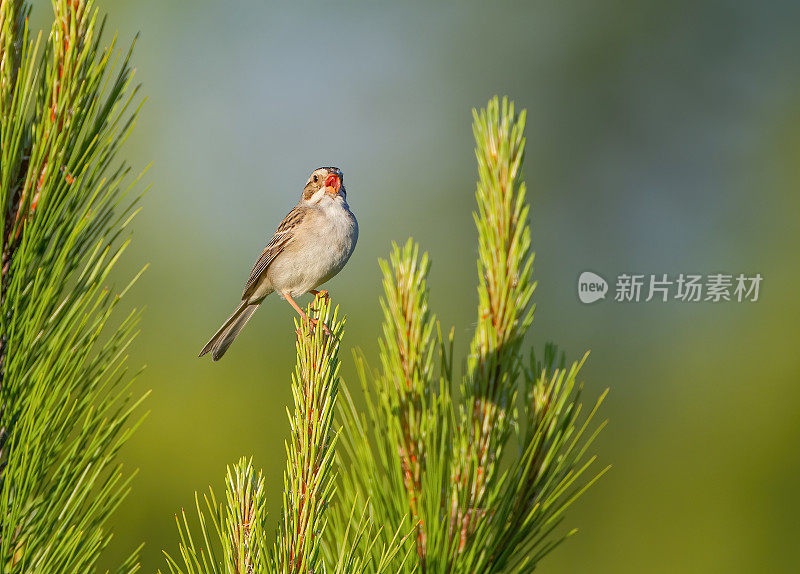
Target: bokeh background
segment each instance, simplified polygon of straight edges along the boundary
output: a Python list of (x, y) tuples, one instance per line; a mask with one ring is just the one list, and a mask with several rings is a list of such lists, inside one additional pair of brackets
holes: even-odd
[[(148, 101), (125, 155), (138, 170), (154, 162), (144, 181), (154, 186), (135, 225), (134, 244), (118, 274), (119, 282), (147, 263), (151, 265), (130, 300), (147, 308), (130, 364), (147, 366), (138, 388), (152, 390), (147, 421), (122, 454), (126, 467), (139, 469), (133, 492), (117, 515), (109, 565), (143, 540), (144, 572), (162, 566), (161, 549), (176, 549), (175, 511), (193, 506), (193, 491), (221, 486), (226, 464), (250, 453), (266, 472), (273, 516), (278, 517), (293, 353), (292, 310), (277, 298), (267, 301), (222, 363), (196, 359), (197, 352), (238, 301), (242, 284), (268, 236), (294, 203), (311, 168), (335, 164), (344, 169), (350, 202), (361, 223), (360, 243), (347, 269), (329, 285), (348, 318), (345, 347), (360, 347), (375, 358), (379, 316), (378, 260), (394, 240), (416, 237), (432, 255), (432, 303), (443, 324), (455, 326), (458, 350), (465, 350), (476, 311), (475, 232), (471, 217), (476, 176), (469, 111), (496, 93), (507, 94), (528, 111), (526, 174), (530, 190), (537, 290), (532, 345), (554, 339), (572, 357), (593, 350), (584, 375), (588, 399), (612, 387), (604, 412), (611, 422), (594, 449), (614, 469), (568, 514), (567, 523), (581, 531), (542, 563), (545, 572), (794, 572), (800, 562), (800, 385), (800, 269), (798, 265), (800, 185), (800, 8), (797, 2), (636, 1), (632, 0), (426, 3), (270, 3), (263, 1), (102, 1), (123, 47), (140, 31), (134, 63)], [(759, 272), (764, 278), (758, 303), (581, 304), (576, 297), (576, 277), (587, 268), (613, 279), (618, 273)], [(34, 22), (47, 26), (51, 8), (38, 2)], [(351, 355), (344, 353), (343, 377), (355, 384)]]

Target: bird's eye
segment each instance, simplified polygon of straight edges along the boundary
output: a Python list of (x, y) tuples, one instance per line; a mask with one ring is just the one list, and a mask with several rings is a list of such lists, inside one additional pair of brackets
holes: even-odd
[(316, 183), (317, 181), (318, 183), (319, 177), (318, 175), (314, 175), (313, 177), (313, 181)]

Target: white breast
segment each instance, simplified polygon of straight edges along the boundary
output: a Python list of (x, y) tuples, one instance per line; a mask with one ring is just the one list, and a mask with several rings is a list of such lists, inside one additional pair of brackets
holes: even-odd
[(272, 285), (279, 291), (289, 291), (292, 297), (306, 293), (324, 283), (333, 277), (344, 267), (354, 250), (358, 236), (358, 226), (355, 218), (346, 202), (341, 197), (334, 199), (325, 194), (314, 206), (314, 210), (309, 211), (294, 236), (290, 246), (270, 265), (269, 273)]

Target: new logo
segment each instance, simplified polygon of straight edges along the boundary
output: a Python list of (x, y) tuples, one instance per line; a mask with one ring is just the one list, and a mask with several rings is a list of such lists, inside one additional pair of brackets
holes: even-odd
[(589, 304), (601, 299), (604, 299), (608, 291), (608, 284), (604, 278), (599, 275), (589, 271), (583, 271), (578, 278), (578, 294), (579, 298), (582, 303)]

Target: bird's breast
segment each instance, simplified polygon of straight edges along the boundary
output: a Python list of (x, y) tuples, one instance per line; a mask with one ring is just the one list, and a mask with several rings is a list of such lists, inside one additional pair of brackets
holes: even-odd
[(358, 226), (354, 215), (346, 207), (336, 205), (324, 210), (323, 223), (318, 226), (315, 235), (316, 249), (322, 259), (330, 262), (331, 270), (335, 270), (334, 274), (342, 268), (349, 258), (354, 250), (358, 235)]
[(290, 291), (293, 296), (304, 293), (321, 285), (341, 271), (353, 253), (358, 236), (358, 226), (355, 217), (345, 206), (334, 204), (327, 207), (321, 207), (308, 214), (303, 221), (304, 230), (298, 230), (291, 244), (284, 253), (272, 263), (271, 276), (276, 289)]

